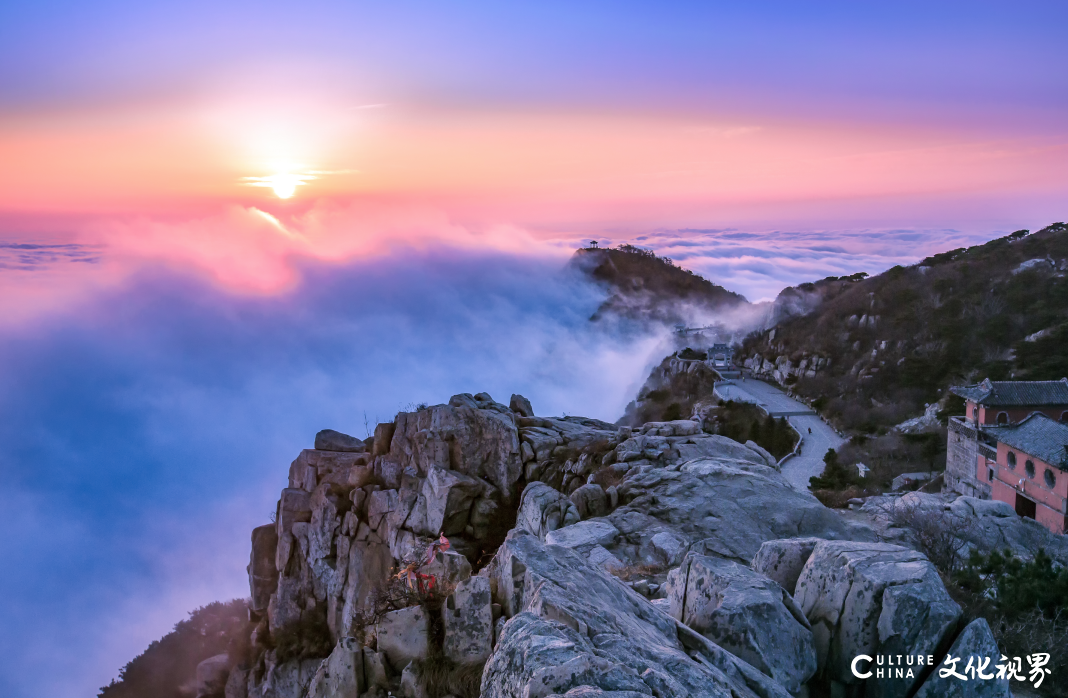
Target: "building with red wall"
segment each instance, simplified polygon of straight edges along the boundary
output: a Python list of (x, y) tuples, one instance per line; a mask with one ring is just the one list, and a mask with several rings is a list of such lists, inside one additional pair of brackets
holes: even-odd
[(1020, 516), (1034, 519), (1055, 533), (1064, 533), (1068, 524), (1068, 424), (1055, 421), (1042, 412), (1035, 412), (1017, 424), (987, 428), (984, 433), (996, 442), (996, 454), (994, 460), (982, 455), (977, 461), (976, 478), (987, 480), (991, 485), (992, 498), (1010, 504)]
[(978, 384), (951, 388), (951, 392), (965, 399), (965, 415), (951, 417), (948, 424), (947, 461), (944, 477), (945, 488), (965, 495), (988, 499), (992, 497), (993, 482), (984, 476), (983, 464), (987, 461), (996, 461), (996, 442), (993, 436), (985, 433), (988, 429), (1020, 423), (1037, 411), (1054, 421), (1068, 422), (1068, 378), (1052, 381), (992, 381), (988, 379)]
[(965, 418), (978, 425), (996, 425), (1020, 422), (1034, 411), (1040, 411), (1055, 420), (1068, 422), (1068, 377), (1055, 381), (1011, 381), (995, 382), (988, 379), (976, 385), (951, 388), (951, 391), (965, 399), (966, 405)]

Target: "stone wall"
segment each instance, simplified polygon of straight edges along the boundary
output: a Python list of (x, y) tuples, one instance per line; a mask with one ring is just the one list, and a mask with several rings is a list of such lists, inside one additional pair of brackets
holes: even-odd
[(949, 419), (947, 438), (947, 459), (944, 480), (945, 489), (962, 495), (985, 499), (991, 499), (991, 485), (976, 478), (979, 451), (979, 431), (960, 417)]

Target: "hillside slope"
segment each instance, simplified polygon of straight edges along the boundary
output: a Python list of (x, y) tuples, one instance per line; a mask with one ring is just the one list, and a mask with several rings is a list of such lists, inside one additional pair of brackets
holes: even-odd
[(721, 287), (693, 272), (676, 266), (669, 258), (655, 256), (653, 252), (628, 245), (622, 245), (617, 248), (585, 248), (577, 250), (569, 263), (570, 268), (605, 286), (610, 294), (591, 319), (595, 321), (613, 316), (632, 320), (660, 322), (666, 324), (694, 324), (704, 322), (725, 310), (735, 310), (750, 306), (745, 297)]
[(225, 603), (215, 602), (191, 612), (189, 619), (178, 622), (172, 631), (151, 645), (122, 669), (119, 678), (106, 687), (100, 688), (99, 698), (193, 698), (196, 694), (196, 671), (199, 663), (211, 657), (226, 653), (235, 663), (240, 660), (247, 648), (249, 634), (252, 628), (248, 620), (248, 602), (244, 600), (233, 600)]
[(1023, 231), (976, 246), (940, 253), (909, 267), (895, 267), (875, 277), (834, 279), (786, 290), (777, 303), (784, 318), (775, 328), (749, 336), (737, 357), (756, 373), (791, 386), (798, 395), (816, 400), (820, 411), (844, 428), (874, 432), (922, 412), (924, 404), (939, 401), (950, 384), (990, 379), (1052, 379), (1068, 375), (1068, 227), (1059, 222), (1033, 234)]

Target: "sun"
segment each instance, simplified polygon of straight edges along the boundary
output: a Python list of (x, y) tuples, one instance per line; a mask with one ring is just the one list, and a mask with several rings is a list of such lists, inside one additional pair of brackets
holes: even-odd
[(298, 186), (304, 185), (308, 182), (317, 178), (315, 174), (309, 173), (296, 173), (285, 172), (261, 177), (243, 177), (242, 182), (248, 186), (266, 187), (272, 189), (277, 197), (281, 199), (288, 199), (294, 196)]

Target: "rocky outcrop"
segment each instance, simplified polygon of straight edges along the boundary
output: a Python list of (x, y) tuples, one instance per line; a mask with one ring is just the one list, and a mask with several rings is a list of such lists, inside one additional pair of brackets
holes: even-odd
[(196, 698), (219, 698), (223, 696), (229, 676), (230, 668), (230, 657), (226, 654), (221, 654), (207, 659), (199, 663), (196, 668)]
[(377, 624), (376, 629), (377, 645), (378, 651), (385, 654), (391, 667), (399, 671), (412, 661), (426, 657), (429, 649), (429, 619), (427, 610), (420, 606), (411, 606), (384, 614)]
[(364, 452), (367, 446), (365, 442), (361, 440), (334, 430), (327, 429), (319, 432), (315, 435), (314, 446), (315, 450), (326, 451), (349, 452)]
[[(743, 366), (754, 376), (774, 381), (781, 385), (785, 385), (789, 379), (812, 378), (825, 371), (832, 365), (829, 357), (805, 353), (792, 357), (786, 354), (762, 356), (759, 352), (743, 360)], [(864, 316), (863, 323), (877, 323), (877, 319), (873, 317), (869, 320), (869, 316)], [(769, 341), (773, 341), (775, 330), (771, 330)]]
[[(699, 421), (674, 419), (629, 429), (582, 417), (538, 418), (520, 395), (506, 407), (484, 393), (455, 395), (448, 403), (399, 414), (393, 424), (380, 424), (362, 450), (305, 450), (294, 461), (272, 525), (255, 529), (248, 569), (254, 622), (252, 663), (233, 670), (224, 684), (229, 698), (322, 698), (345, 695), (428, 695), (428, 680), (460, 697), (472, 694), (459, 677), (481, 677), (482, 696), (782, 696), (803, 693), (810, 682), (851, 684), (846, 655), (855, 650), (938, 654), (952, 641), (959, 613), (924, 557), (904, 548), (869, 543), (881, 526), (852, 523), (787, 483), (764, 449), (703, 433)], [(928, 677), (884, 683), (868, 695), (907, 695)]]
[(542, 539), (551, 531), (579, 522), (581, 518), (575, 505), (569, 498), (546, 484), (539, 482), (532, 482), (523, 490), (515, 526), (528, 531)]
[(413, 413), (398, 413), (388, 459), (402, 470), (410, 469), (424, 478), (433, 466), (443, 470), (452, 470), (462, 475), (488, 483), (503, 497), (511, 499), (516, 484), (522, 476), (518, 438), (514, 415), (506, 406), (496, 403), (484, 392), (474, 396), (467, 394), (454, 396), (447, 405), (437, 405)]
[[(812, 625), (820, 674), (827, 681), (848, 686), (862, 681), (851, 672), (851, 662), (857, 655), (939, 655), (954, 635), (962, 610), (950, 597), (932, 564), (922, 555), (906, 548), (887, 544), (825, 541), (816, 545), (797, 582), (795, 599)], [(909, 676), (866, 680), (869, 695), (906, 697), (920, 685), (923, 674), (909, 670)]]
[(442, 652), (446, 658), (458, 664), (482, 664), (490, 655), (493, 648), (493, 619), (490, 581), (487, 577), (472, 577), (459, 584), (447, 600), (442, 610), (442, 620), (444, 636)]
[(680, 566), (668, 574), (666, 586), (672, 616), (770, 677), (794, 694), (816, 673), (817, 659), (810, 624), (793, 600), (777, 583), (740, 564), (727, 560), (698, 555), (688, 555)]
[[(812, 536), (828, 539), (851, 539), (855, 534), (837, 514), (823, 506), (811, 495), (793, 489), (776, 470), (766, 465), (759, 455), (735, 442), (722, 457), (699, 459), (666, 467), (655, 467), (651, 464), (637, 465), (618, 487), (620, 506), (604, 519), (619, 531), (619, 536), (606, 548), (627, 565), (678, 566), (688, 551), (725, 558), (748, 564), (765, 541), (789, 537)], [(750, 460), (737, 460), (731, 457), (743, 456)]]
[(732, 461), (777, 467), (777, 462), (763, 449), (755, 444), (741, 444), (722, 435), (702, 433), (699, 422), (692, 420), (678, 420), (671, 422), (646, 424), (619, 444), (615, 450), (615, 461), (621, 463), (644, 461), (665, 465), (701, 458), (715, 458), (722, 461)]
[[(957, 672), (963, 676), (962, 670), (972, 664), (981, 668), (985, 663), (984, 674), (993, 675), (989, 678), (966, 677), (966, 680), (950, 676), (943, 678), (938, 671), (934, 671), (913, 698), (1010, 698), (1012, 694), (1008, 678), (997, 678), (995, 666), (1001, 654), (986, 620), (980, 618), (969, 623), (956, 639), (948, 653), (950, 657), (959, 659)], [(934, 666), (944, 666), (944, 662), (940, 661)]]
[(250, 562), (247, 568), (248, 574), (251, 599), (250, 607), (254, 613), (262, 613), (266, 611), (269, 603), (271, 594), (276, 590), (278, 575), (276, 564), (277, 547), (278, 539), (277, 528), (273, 523), (253, 529)]
[(934, 494), (911, 492), (899, 497), (884, 496), (867, 498), (860, 510), (870, 520), (880, 539), (912, 547), (918, 547), (909, 523), (924, 517), (940, 525), (951, 525), (953, 529), (964, 541), (960, 554), (965, 560), (973, 549), (985, 554), (995, 550), (1002, 552), (1007, 550), (1021, 559), (1031, 559), (1040, 549), (1063, 565), (1068, 564), (1068, 536), (1054, 534), (1032, 519), (1018, 516), (1010, 505), (996, 500), (984, 500), (950, 493)]
[(321, 663), (308, 688), (307, 698), (340, 698), (346, 696), (358, 696), (363, 693), (367, 685), (365, 678), (362, 648), (352, 646), (352, 642), (340, 642), (326, 660)]
[(514, 414), (519, 417), (524, 417), (531, 418), (535, 416), (530, 401), (522, 395), (512, 394), (509, 404), (509, 407)]
[(789, 538), (764, 542), (752, 560), (752, 569), (773, 580), (790, 594), (794, 594), (797, 581), (812, 552), (821, 539), (817, 538)]
[(624, 437), (614, 425), (597, 420), (570, 416), (557, 419), (551, 418), (518, 418), (524, 474), (528, 482), (541, 481), (560, 491), (568, 494), (587, 482), (589, 476), (614, 459), (605, 460), (606, 456)]
[(668, 616), (622, 582), (595, 567), (571, 550), (546, 544), (524, 531), (511, 534), (484, 573), (496, 589), (495, 598), (509, 618), (483, 673), (481, 691), (482, 698), (511, 698), (515, 696), (582, 695), (654, 695), (666, 697), (699, 696), (757, 696), (786, 698), (789, 694), (768, 677)]

